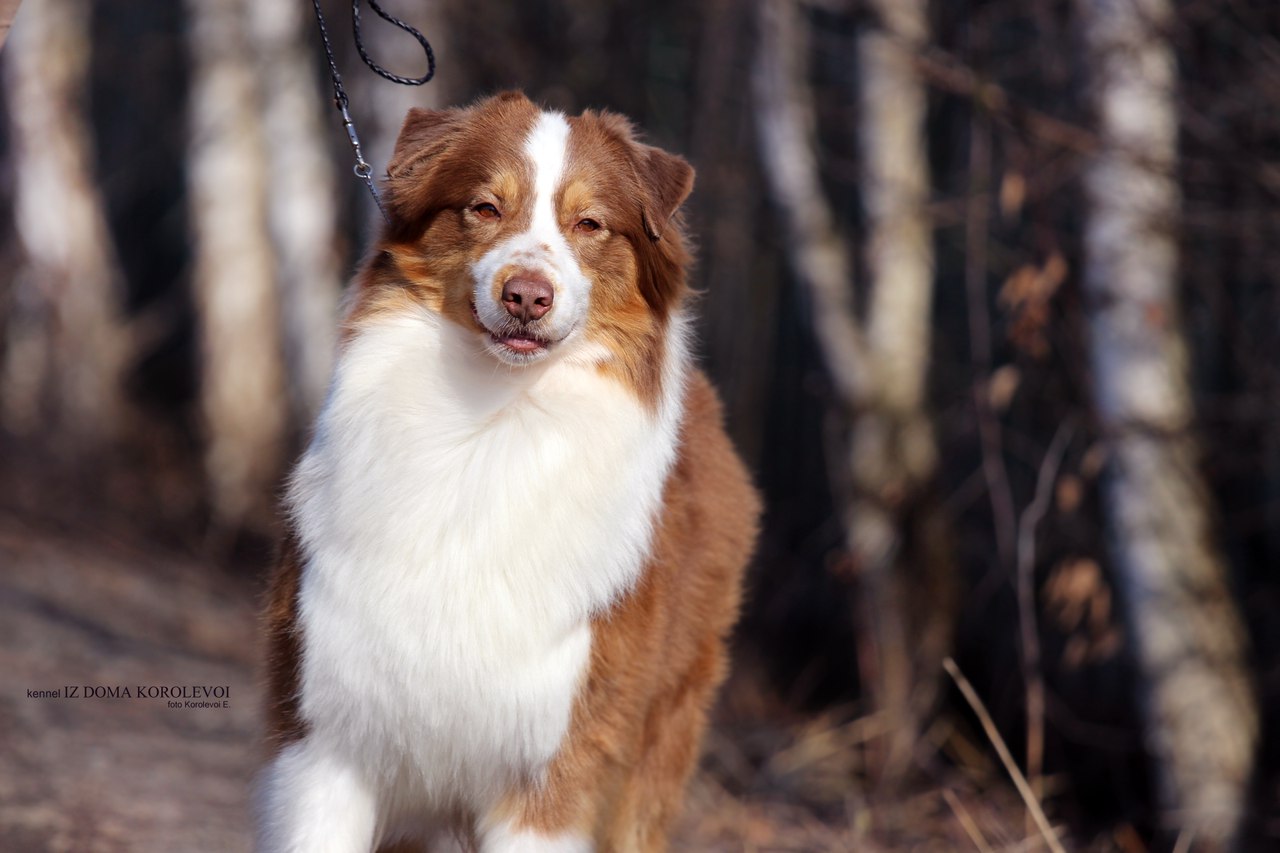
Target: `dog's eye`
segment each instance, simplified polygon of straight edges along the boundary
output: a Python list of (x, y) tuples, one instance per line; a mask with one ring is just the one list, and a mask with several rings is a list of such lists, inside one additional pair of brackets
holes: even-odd
[(596, 221), (586, 217), (575, 225), (575, 230), (582, 232), (594, 232), (600, 229), (600, 224)]
[(482, 219), (491, 220), (495, 220), (501, 218), (501, 214), (494, 204), (488, 203), (480, 203), (472, 208), (473, 212)]

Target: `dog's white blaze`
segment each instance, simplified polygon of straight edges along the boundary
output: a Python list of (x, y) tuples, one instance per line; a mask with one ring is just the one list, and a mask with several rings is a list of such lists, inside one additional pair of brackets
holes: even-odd
[(527, 233), (534, 239), (549, 243), (557, 242), (568, 249), (558, 223), (554, 203), (554, 197), (564, 172), (570, 129), (567, 121), (561, 113), (543, 112), (525, 142), (525, 153), (534, 166), (534, 204), (532, 221)]
[[(265, 850), (289, 850), (290, 827), (310, 826), (305, 837), (354, 837), (357, 818), (328, 812), (327, 780), (364, 791), (376, 802), (379, 838), (421, 826), (422, 809), (487, 814), (518, 779), (538, 778), (560, 746), (591, 653), (590, 618), (633, 586), (648, 555), (664, 484), (675, 458), (688, 360), (684, 318), (673, 317), (666, 346), (662, 393), (656, 412), (645, 408), (631, 392), (576, 358), (552, 357), (519, 370), (498, 370), (469, 332), (423, 309), (365, 322), (341, 357), (314, 438), (294, 477), (288, 498), (305, 557), (299, 597), (299, 626), (304, 641), (299, 702), (307, 736), (283, 752), (268, 772), (265, 838), (287, 839)], [(538, 840), (516, 835), (511, 847), (485, 846), (486, 850), (575, 850), (574, 846), (529, 846)]]
[(555, 198), (563, 179), (571, 129), (566, 118), (558, 112), (543, 112), (525, 141), (524, 152), (533, 173), (533, 197), (530, 223), (527, 229), (495, 246), (473, 266), (474, 300), (483, 324), (494, 329), (507, 319), (504, 307), (492, 298), (494, 278), (513, 262), (543, 274), (551, 281), (555, 289), (554, 308), (547, 318), (549, 335), (556, 339), (564, 338), (581, 326), (586, 316), (590, 297), (590, 282), (578, 263), (566, 239), (555, 205)]

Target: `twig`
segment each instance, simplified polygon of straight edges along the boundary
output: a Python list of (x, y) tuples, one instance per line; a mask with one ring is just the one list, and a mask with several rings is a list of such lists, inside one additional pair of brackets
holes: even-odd
[(981, 442), (982, 470), (987, 486), (1001, 567), (1003, 571), (1013, 562), (1014, 538), (1014, 506), (1007, 474), (1002, 457), (1000, 423), (990, 403), (988, 393), (992, 356), (991, 328), (987, 303), (987, 249), (989, 218), (985, 211), (989, 200), (986, 192), (990, 177), (990, 134), (984, 117), (976, 115), (970, 127), (969, 194), (965, 233), (966, 247), (965, 278), (967, 295), (971, 358), (985, 376), (984, 381), (974, 384), (974, 402)]
[(1016, 579), (1023, 679), (1026, 692), (1026, 757), (1027, 775), (1033, 791), (1038, 796), (1041, 792), (1041, 778), (1043, 763), (1045, 716), (1045, 687), (1041, 664), (1041, 655), (1035, 597), (1036, 528), (1048, 511), (1054, 483), (1073, 430), (1068, 423), (1063, 423), (1058, 429), (1040, 465), (1033, 499), (1020, 515), (1018, 527)]
[(942, 794), (966, 833), (981, 853), (995, 853), (986, 841), (979, 828), (967, 810), (951, 790), (943, 788)]
[(916, 68), (922, 76), (939, 89), (972, 99), (984, 110), (993, 116), (1003, 119), (1015, 127), (1020, 127), (1051, 143), (1080, 154), (1091, 154), (1097, 151), (1099, 143), (1095, 133), (1027, 106), (1009, 95), (1006, 89), (993, 81), (985, 78), (951, 54), (936, 48), (918, 52), (915, 58)]
[(1056, 834), (1049, 823), (1038, 801), (995, 726), (987, 710), (969, 681), (960, 671), (954, 660), (949, 656), (942, 661), (945, 668), (978, 718), (981, 725), (1018, 790), (1052, 853), (1066, 853)]

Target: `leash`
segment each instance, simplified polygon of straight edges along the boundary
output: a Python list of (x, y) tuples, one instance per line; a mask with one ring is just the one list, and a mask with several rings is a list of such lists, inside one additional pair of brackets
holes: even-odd
[[(355, 161), (353, 172), (367, 187), (384, 220), (389, 220), (374, 181), (372, 166), (364, 159), (359, 138), (349, 110), (349, 99), (344, 88), (319, 0), (312, 1), (334, 89), (334, 102), (341, 115), (342, 122), (352, 148)], [(369, 5), (381, 18), (415, 37), (423, 49), (428, 62), (427, 72), (420, 77), (406, 77), (394, 74), (377, 64), (369, 55), (363, 43), (361, 28), (360, 0), (352, 0), (352, 20), (354, 41), (360, 57), (368, 67), (384, 79), (404, 85), (420, 86), (433, 78), (436, 67), (434, 53), (426, 37), (417, 29), (384, 11), (376, 0), (369, 0)]]

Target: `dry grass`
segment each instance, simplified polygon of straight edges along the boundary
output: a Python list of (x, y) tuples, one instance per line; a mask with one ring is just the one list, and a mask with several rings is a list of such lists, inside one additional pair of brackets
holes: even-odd
[[(990, 747), (947, 718), (938, 719), (916, 745), (913, 779), (896, 790), (881, 789), (869, 775), (867, 759), (889, 724), (879, 716), (858, 716), (853, 709), (838, 709), (814, 716), (800, 716), (782, 707), (747, 667), (737, 671), (727, 688), (715, 726), (708, 736), (702, 769), (693, 782), (674, 849), (693, 851), (906, 851), (1049, 851), (1045, 836), (1033, 827), (1028, 834), (1027, 805), (994, 758)], [(1128, 826), (1085, 843), (1071, 841), (1064, 825), (1052, 827), (1066, 850), (1138, 852), (1146, 849)], [(1044, 805), (1052, 820), (1053, 800)]]

